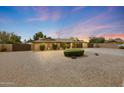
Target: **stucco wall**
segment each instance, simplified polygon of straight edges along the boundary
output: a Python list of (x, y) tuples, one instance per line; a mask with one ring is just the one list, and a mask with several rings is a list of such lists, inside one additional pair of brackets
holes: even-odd
[(12, 44), (0, 44), (0, 51), (5, 48), (7, 51), (12, 51)]
[[(40, 51), (40, 45), (43, 44), (45, 45), (45, 50), (52, 50), (52, 44), (54, 43), (33, 43), (32, 46), (32, 50), (35, 51)], [(58, 45), (58, 49), (60, 47), (60, 43), (55, 43)]]
[(107, 48), (118, 48), (117, 44), (109, 43), (97, 43), (99, 44), (94, 44), (94, 47)]
[[(52, 50), (52, 44), (54, 43), (33, 43), (32, 46), (32, 50), (35, 51), (40, 51), (40, 46), (41, 44), (45, 44), (45, 50)], [(88, 46), (88, 44), (86, 43), (82, 43), (83, 48), (87, 48)], [(58, 45), (58, 49), (63, 49), (61, 48), (60, 47), (60, 43), (55, 43)], [(72, 43), (70, 43), (70, 48), (72, 48)]]
[(40, 45), (43, 43), (33, 43), (33, 50), (36, 51), (40, 51)]
[(84, 48), (88, 48), (88, 43), (82, 43), (82, 47)]

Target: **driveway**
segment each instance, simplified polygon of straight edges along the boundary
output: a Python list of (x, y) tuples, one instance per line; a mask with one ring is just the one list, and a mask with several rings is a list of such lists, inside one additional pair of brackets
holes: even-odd
[(124, 56), (124, 49), (116, 49), (112, 48), (114, 49), (110, 48), (86, 48), (85, 50), (89, 52), (98, 53), (106, 54), (118, 56)]
[[(76, 87), (89, 86), (93, 87), (97, 87), (102, 86), (102, 87), (107, 86), (123, 86), (124, 76), (124, 61), (123, 50), (115, 49), (103, 49), (97, 48), (99, 49), (85, 49), (85, 56), (76, 59), (72, 59), (67, 57), (64, 57), (63, 52), (64, 51), (54, 51), (34, 52), (0, 52), (0, 86), (34, 86), (43, 87), (48, 86), (53, 87), (57, 86), (66, 87), (72, 87), (70, 86)], [(94, 53), (96, 52), (100, 53), (100, 56), (95, 56)]]

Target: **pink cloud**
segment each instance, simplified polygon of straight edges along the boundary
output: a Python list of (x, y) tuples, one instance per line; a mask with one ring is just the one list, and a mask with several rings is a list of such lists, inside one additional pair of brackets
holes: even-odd
[(49, 19), (50, 18), (46, 15), (47, 16), (44, 15), (42, 16), (31, 18), (30, 17), (27, 21), (31, 22), (32, 21), (45, 21)]
[[(60, 11), (62, 10), (55, 8), (54, 7), (53, 11), (49, 8), (47, 6), (43, 6), (41, 7), (32, 7), (32, 10), (36, 12), (37, 16), (33, 17), (34, 18), (29, 18), (28, 21), (48, 21), (46, 20), (56, 21), (62, 18), (62, 15)], [(80, 7), (75, 7), (72, 11), (72, 13), (75, 12), (79, 11), (84, 8), (86, 7), (82, 6), (78, 6)]]
[(89, 18), (89, 19), (84, 22), (82, 22), (80, 23), (84, 25), (87, 24), (94, 24), (98, 23), (98, 21), (102, 19), (103, 20), (105, 20), (112, 17), (108, 16), (107, 17), (107, 13), (103, 13), (98, 15), (97, 15), (94, 17)]
[(124, 39), (124, 34), (105, 34), (100, 36), (107, 38), (105, 39), (114, 38), (120, 38)]
[(60, 12), (56, 10), (52, 11), (50, 11), (48, 7), (32, 7), (32, 8), (36, 13), (37, 16), (33, 17), (34, 18), (29, 18), (28, 21), (45, 21), (49, 20), (52, 21), (56, 21), (60, 19), (61, 17), (61, 16)]
[[(28, 6), (19, 6), (21, 7), (15, 6), (14, 8), (17, 12), (20, 11), (18, 12), (23, 11), (27, 11), (27, 12), (31, 10), (29, 9), (32, 7)], [(26, 12), (24, 12), (22, 12), (24, 13)], [(21, 9), (20, 10), (20, 8), (21, 8)]]
[(114, 10), (115, 6), (108, 6), (108, 11), (110, 12)]
[(34, 11), (39, 14), (43, 13), (47, 13), (48, 11), (49, 10), (47, 6), (44, 6), (40, 7), (42, 6), (39, 6), (35, 7), (31, 7), (33, 11), (34, 9)]
[(76, 12), (81, 10), (87, 7), (85, 6), (77, 6), (79, 7), (75, 7), (72, 11), (72, 12)]
[[(85, 21), (81, 20), (78, 22), (74, 24), (69, 27), (66, 27), (62, 29), (63, 34), (61, 34), (61, 36), (66, 37), (68, 37), (77, 36), (78, 38), (88, 40), (90, 36), (95, 35), (96, 37), (97, 33), (100, 33), (100, 31), (106, 30), (105, 31), (107, 30), (105, 29), (110, 30), (114, 28), (114, 27), (121, 26), (116, 24), (119, 22), (115, 22), (114, 24), (114, 22), (110, 24), (109, 23), (107, 24), (102, 23), (102, 21), (107, 20), (111, 18), (110, 16), (107, 16), (107, 13), (103, 13), (101, 14), (100, 14), (94, 17), (92, 17), (89, 19)], [(102, 32), (101, 32), (102, 35), (104, 33)]]
[(54, 12), (51, 17), (51, 19), (55, 21), (60, 19), (61, 18), (61, 14), (58, 12)]

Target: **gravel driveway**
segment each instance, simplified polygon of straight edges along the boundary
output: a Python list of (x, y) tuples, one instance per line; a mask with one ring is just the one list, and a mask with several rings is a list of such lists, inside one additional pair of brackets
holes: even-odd
[[(114, 49), (103, 49), (97, 48), (99, 49), (85, 49), (85, 55), (86, 56), (75, 59), (68, 58), (63, 56), (63, 51), (54, 51), (34, 52), (4, 52), (0, 53), (0, 86), (37, 86), (41, 87), (50, 86), (54, 87), (55, 86), (69, 87), (74, 86), (78, 87), (85, 86), (85, 87), (89, 86), (93, 87), (108, 86), (122, 86), (122, 84), (124, 80), (124, 55), (123, 57), (124, 50)], [(94, 53), (97, 52), (101, 55), (95, 57)]]
[(124, 50), (122, 49), (118, 49), (104, 48), (87, 48), (84, 50), (91, 52), (95, 53), (93, 52), (99, 53), (113, 55), (120, 56), (124, 56)]

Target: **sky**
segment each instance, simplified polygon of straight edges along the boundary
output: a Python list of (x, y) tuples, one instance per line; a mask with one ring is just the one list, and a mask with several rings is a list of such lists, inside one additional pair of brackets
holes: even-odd
[(87, 41), (89, 37), (105, 37), (106, 39), (113, 38), (120, 38), (124, 39), (124, 7), (122, 6), (115, 7), (113, 6), (91, 6), (93, 7), (87, 6), (0, 6), (0, 31), (14, 32), (16, 34), (21, 36), (22, 38), (22, 40), (32, 38), (35, 33), (40, 31), (42, 32), (49, 37), (56, 38), (62, 38), (77, 37), (82, 40)]

